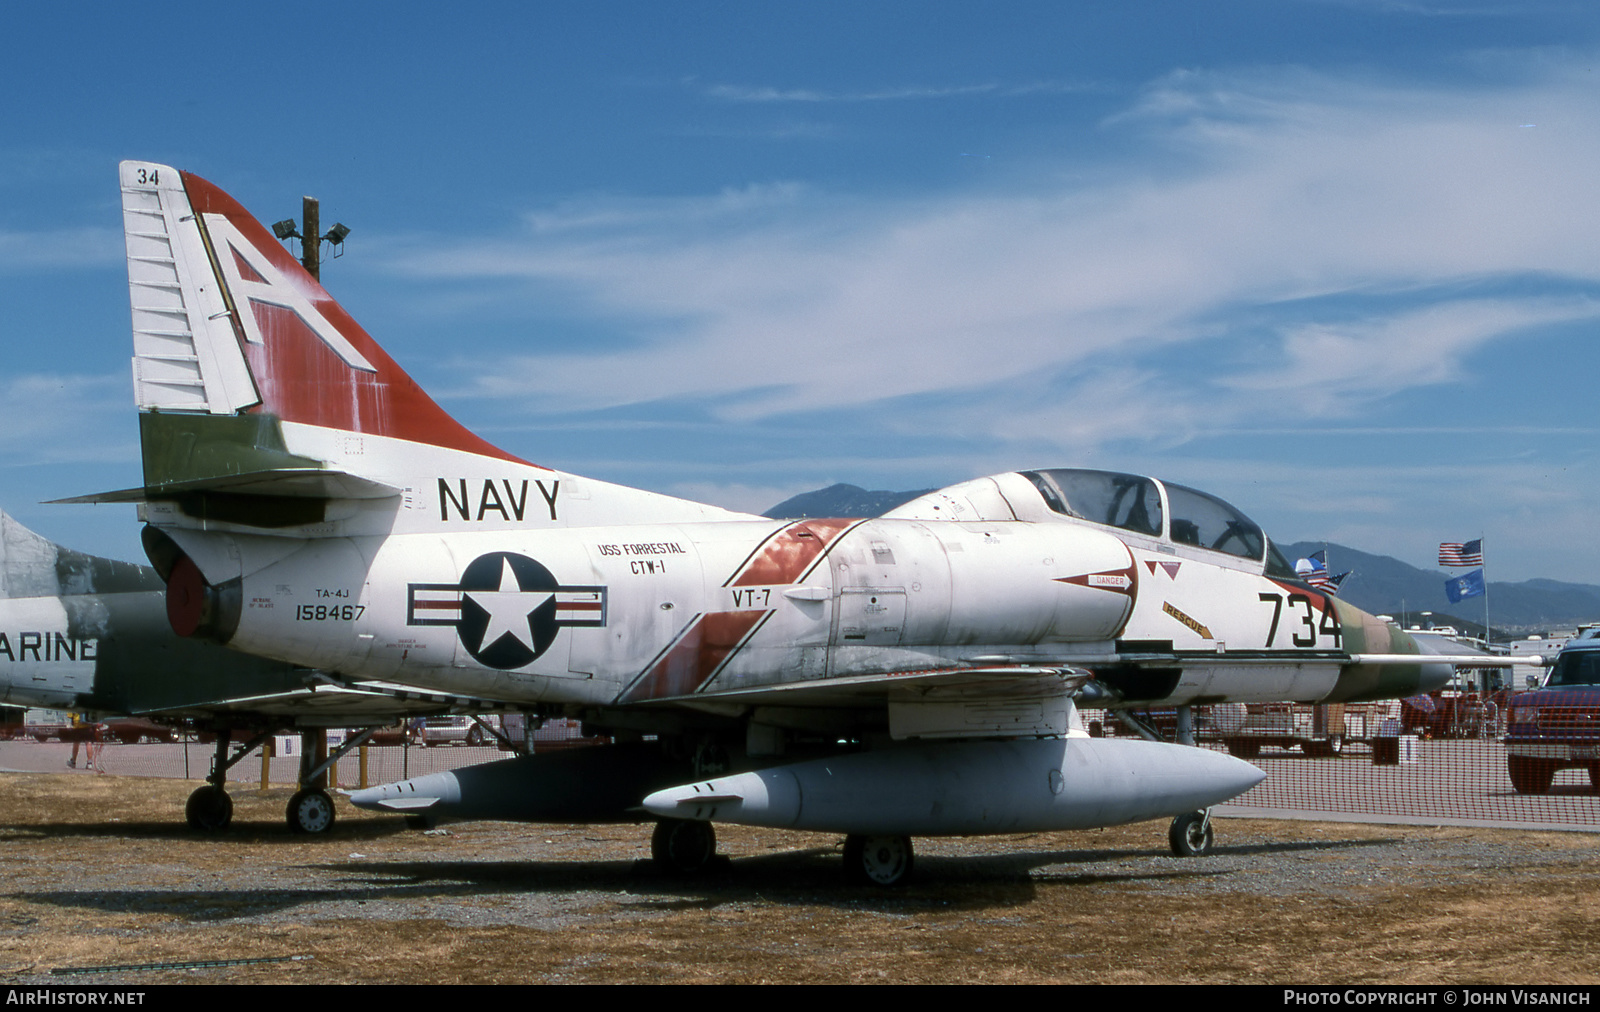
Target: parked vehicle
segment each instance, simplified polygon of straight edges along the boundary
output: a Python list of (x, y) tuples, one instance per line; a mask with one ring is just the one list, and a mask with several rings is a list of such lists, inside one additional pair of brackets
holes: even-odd
[(449, 714), (423, 718), (416, 726), (416, 740), (427, 747), (445, 744), (459, 744), (477, 747), (494, 743), (495, 734), (478, 723), (479, 719), (490, 723), (490, 727), (497, 727), (498, 717), (490, 716), (475, 719), (473, 715), (457, 714)]
[[(23, 728), (23, 737), (31, 737), (42, 743), (52, 738), (64, 741), (74, 740), (75, 732), (75, 724), (72, 715), (64, 711), (51, 709), (29, 708), (25, 714)], [(76, 731), (80, 735), (76, 740), (89, 740), (92, 736), (92, 729), (86, 725), (78, 725)]]
[(1600, 628), (1586, 628), (1563, 649), (1542, 688), (1510, 696), (1506, 741), (1508, 775), (1517, 793), (1543, 793), (1548, 791), (1557, 771), (1568, 768), (1585, 768), (1592, 786), (1600, 790)]
[[(1371, 741), (1385, 731), (1398, 734), (1400, 709), (1396, 701), (1376, 703), (1323, 704), (1267, 703), (1236, 703), (1193, 707), (1192, 714), (1196, 742), (1221, 742), (1232, 755), (1247, 759), (1257, 757), (1263, 748), (1300, 749), (1307, 757), (1324, 758), (1342, 755), (1348, 744)], [(1171, 708), (1136, 712), (1135, 716), (1166, 740), (1176, 739), (1177, 713)], [(1128, 733), (1108, 716), (1089, 720), (1088, 728), (1091, 735)]]
[(612, 739), (606, 736), (585, 736), (581, 721), (565, 718), (551, 718), (538, 723), (529, 734), (524, 731), (529, 718), (519, 713), (510, 713), (500, 718), (503, 736), (499, 743), (500, 749), (524, 752), (530, 745), (533, 752), (542, 753), (570, 748), (610, 744)]
[(1398, 717), (1398, 709), (1394, 703), (1312, 704), (1283, 703), (1222, 704), (1211, 707), (1212, 734), (1223, 742), (1231, 754), (1245, 758), (1257, 757), (1263, 747), (1298, 748), (1307, 756), (1320, 758), (1340, 756), (1348, 744), (1371, 741), (1379, 735), (1385, 721)]
[(124, 744), (136, 744), (147, 741), (151, 742), (170, 743), (178, 741), (178, 733), (173, 727), (153, 722), (144, 718), (129, 717), (125, 718), (109, 718), (101, 723), (101, 740), (109, 742), (114, 740)]

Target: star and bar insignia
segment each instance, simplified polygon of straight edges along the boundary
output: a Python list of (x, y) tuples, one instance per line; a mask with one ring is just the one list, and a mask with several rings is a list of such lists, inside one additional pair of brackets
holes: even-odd
[(458, 584), (408, 584), (407, 624), (414, 626), (454, 626), (463, 645), (474, 658), (487, 667), (508, 670), (525, 667), (547, 651), (562, 627), (602, 627), (606, 624), (607, 594), (604, 586), (562, 586), (544, 565), (518, 553), (496, 552), (480, 556), (466, 567)]

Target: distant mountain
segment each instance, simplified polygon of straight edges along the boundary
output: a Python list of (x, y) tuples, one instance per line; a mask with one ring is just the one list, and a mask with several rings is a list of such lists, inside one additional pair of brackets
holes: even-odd
[(794, 519), (810, 517), (875, 517), (934, 489), (927, 489), (905, 492), (869, 491), (853, 485), (841, 483), (822, 489), (800, 494), (778, 504), (765, 512), (764, 516), (775, 519)]
[[(1340, 590), (1340, 597), (1370, 613), (1394, 615), (1410, 624), (1420, 622), (1420, 612), (1432, 612), (1434, 623), (1448, 623), (1464, 630), (1468, 625), (1481, 625), (1484, 608), (1480, 597), (1451, 605), (1444, 591), (1447, 576), (1462, 574), (1421, 569), (1387, 556), (1375, 555), (1342, 545), (1320, 542), (1300, 542), (1278, 545), (1290, 562), (1326, 548), (1331, 573), (1352, 572)], [(1519, 632), (1574, 627), (1585, 622), (1600, 621), (1600, 586), (1536, 579), (1514, 583), (1489, 582), (1490, 619), (1497, 631)], [(932, 490), (870, 491), (843, 483), (792, 497), (762, 514), (771, 518), (838, 517), (875, 517)]]

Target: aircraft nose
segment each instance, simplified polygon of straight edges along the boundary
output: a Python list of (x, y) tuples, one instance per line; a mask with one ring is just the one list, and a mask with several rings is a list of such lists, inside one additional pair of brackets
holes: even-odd
[(1375, 616), (1335, 599), (1334, 604), (1340, 614), (1344, 648), (1353, 658), (1341, 668), (1335, 689), (1324, 698), (1323, 702), (1346, 702), (1404, 698), (1433, 691), (1447, 684), (1455, 672), (1451, 664), (1428, 660), (1436, 651), (1430, 649), (1389, 620)]
[[(1417, 694), (1429, 693), (1445, 687), (1454, 676), (1455, 670), (1453, 665), (1443, 662), (1419, 663), (1418, 685)], [(1432, 645), (1419, 642), (1405, 632), (1396, 630), (1396, 638), (1401, 639), (1419, 654), (1426, 655), (1439, 653)]]

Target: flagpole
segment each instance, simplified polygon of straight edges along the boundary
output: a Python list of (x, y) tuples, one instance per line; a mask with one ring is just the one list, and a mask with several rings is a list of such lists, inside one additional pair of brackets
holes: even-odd
[[(1485, 648), (1486, 652), (1492, 653), (1492, 644), (1489, 620), (1489, 597), (1486, 561), (1486, 554), (1482, 557), (1484, 561), (1481, 568), (1483, 573), (1485, 606)], [(1481, 553), (1483, 546), (1483, 535), (1480, 531), (1479, 547)]]

